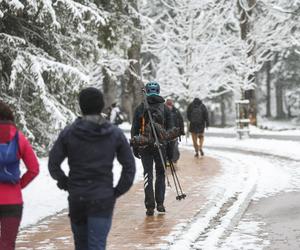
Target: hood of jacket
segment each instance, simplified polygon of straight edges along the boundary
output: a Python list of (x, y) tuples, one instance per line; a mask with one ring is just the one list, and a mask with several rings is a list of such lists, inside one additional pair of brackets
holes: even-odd
[(193, 102), (193, 105), (195, 106), (199, 106), (203, 103), (202, 102), (199, 98), (195, 98)]
[(111, 134), (113, 132), (114, 126), (104, 118), (102, 116), (96, 115), (89, 115), (81, 117), (80, 117), (76, 119), (72, 126), (72, 132), (75, 136), (85, 140), (92, 141), (97, 140), (101, 137)]

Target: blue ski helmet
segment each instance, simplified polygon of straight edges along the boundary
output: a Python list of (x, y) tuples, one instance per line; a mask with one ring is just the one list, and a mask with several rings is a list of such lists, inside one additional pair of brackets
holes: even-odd
[(159, 95), (160, 93), (160, 85), (155, 81), (151, 81), (147, 83), (145, 87), (146, 91), (146, 95), (148, 96)]

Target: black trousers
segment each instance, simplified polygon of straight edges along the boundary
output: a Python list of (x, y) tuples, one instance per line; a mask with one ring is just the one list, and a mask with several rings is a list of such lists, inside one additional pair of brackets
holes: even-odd
[(179, 146), (178, 139), (168, 142), (168, 150), (167, 148), (168, 154), (167, 154), (168, 156), (168, 160), (173, 162), (173, 163), (178, 161), (180, 157)]
[[(153, 146), (149, 146), (141, 151), (141, 158), (144, 170), (144, 181), (145, 203), (145, 208), (155, 208), (155, 204), (163, 204), (164, 202), (166, 185), (165, 184), (165, 173), (161, 159), (159, 154), (158, 149)], [(153, 164), (155, 164), (155, 171), (156, 175), (155, 184), (155, 191), (153, 188)], [(166, 148), (162, 147), (162, 153), (165, 160), (165, 149)]]

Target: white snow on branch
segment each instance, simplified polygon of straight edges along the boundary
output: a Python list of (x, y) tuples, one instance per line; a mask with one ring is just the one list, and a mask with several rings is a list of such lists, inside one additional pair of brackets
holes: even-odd
[(22, 10), (24, 9), (24, 6), (20, 1), (16, 0), (4, 0), (2, 1), (6, 2), (6, 5), (7, 3), (9, 7), (15, 11)]
[(91, 6), (87, 6), (71, 0), (58, 0), (55, 4), (56, 7), (61, 8), (60, 5), (64, 6), (65, 7), (69, 10), (70, 10), (73, 15), (73, 19), (75, 20), (77, 19), (86, 21), (85, 18), (89, 16), (89, 20), (93, 22), (97, 25), (102, 25), (106, 24), (107, 18), (107, 17), (104, 11), (100, 10), (96, 5), (92, 4), (89, 5)]

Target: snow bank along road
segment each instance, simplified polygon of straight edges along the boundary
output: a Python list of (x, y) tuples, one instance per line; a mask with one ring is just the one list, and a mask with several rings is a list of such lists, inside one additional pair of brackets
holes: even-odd
[[(261, 221), (244, 213), (251, 201), (259, 202), (264, 198), (273, 196), (283, 191), (299, 191), (300, 175), (298, 168), (299, 161), (284, 159), (263, 154), (254, 155), (248, 151), (244, 152), (231, 152), (223, 150), (209, 149), (206, 153), (205, 159), (212, 157), (218, 159), (221, 164), (220, 173), (209, 178), (204, 176), (191, 185), (192, 190), (186, 190), (188, 196), (184, 203), (173, 202), (172, 198), (167, 199), (169, 203), (167, 207), (172, 209), (163, 217), (158, 217), (149, 224), (149, 220), (141, 221), (145, 216), (142, 203), (143, 197), (142, 186), (136, 188), (141, 190), (132, 195), (133, 200), (129, 202), (128, 206), (136, 206), (137, 210), (129, 211), (129, 215), (124, 214), (129, 210), (121, 206), (120, 215), (134, 221), (129, 224), (119, 219), (118, 223), (122, 233), (111, 234), (111, 243), (117, 243), (118, 239), (125, 232), (129, 232), (128, 225), (133, 224), (133, 237), (124, 240), (120, 238), (123, 247), (127, 244), (128, 248), (120, 248), (120, 245), (111, 245), (107, 249), (213, 249), (259, 249), (263, 246), (273, 244), (262, 232)], [(47, 222), (39, 227), (32, 227), (34, 237), (29, 239), (25, 229), (19, 240), (20, 249), (72, 249), (72, 241), (70, 233), (63, 230), (65, 234), (56, 231), (53, 235), (49, 230)], [(43, 227), (45, 241), (35, 236)], [(37, 239), (39, 248), (29, 247), (34, 243), (27, 240)], [(192, 152), (188, 156), (182, 155), (183, 163), (187, 164), (186, 159), (192, 159)], [(188, 183), (195, 179), (188, 177), (183, 185), (187, 188)], [(181, 174), (190, 175), (194, 172), (187, 173), (187, 169), (182, 168)], [(65, 227), (69, 229), (67, 217), (63, 223)], [(159, 228), (152, 228), (158, 220), (160, 223)], [(196, 161), (200, 165), (207, 160), (200, 159)], [(200, 198), (200, 205), (184, 204), (197, 202)], [(59, 241), (64, 248), (56, 248)], [(58, 222), (62, 220), (63, 216), (58, 216)], [(172, 194), (169, 189), (166, 197)], [(190, 142), (186, 147), (191, 150)], [(153, 240), (147, 243), (147, 237)], [(140, 231), (145, 233), (139, 236)], [(203, 194), (207, 195), (204, 200)], [(140, 197), (136, 199), (139, 192)], [(177, 223), (170, 223), (170, 220)], [(200, 191), (204, 188), (205, 192)], [(250, 211), (253, 204), (250, 205)]]
[(221, 154), (215, 151), (209, 151), (208, 154), (212, 155), (220, 161), (222, 166), (223, 175), (215, 179), (211, 184), (211, 196), (208, 200), (208, 203), (203, 205), (204, 206), (185, 228), (173, 233), (173, 239), (170, 240), (170, 249), (210, 249), (219, 248), (222, 244), (223, 240), (237, 223), (248, 206), (256, 189), (258, 177), (258, 171), (257, 167), (253, 167), (244, 160), (244, 155), (231, 153)]
[[(286, 220), (293, 208), (290, 201), (288, 204), (286, 214), (281, 214), (276, 218), (268, 218), (266, 213), (261, 212), (260, 220), (273, 221), (274, 227), (270, 226), (261, 227), (262, 223), (252, 216), (247, 215), (243, 215), (251, 201), (253, 201), (249, 210), (253, 212), (260, 204), (262, 198), (275, 196), (281, 192), (295, 191), (300, 190), (300, 178), (299, 161), (284, 157), (272, 156), (256, 152), (255, 156), (250, 152), (246, 150), (237, 150), (219, 147), (220, 150), (212, 150), (208, 153), (212, 154), (221, 161), (225, 172), (224, 179), (219, 179), (213, 184), (215, 188), (223, 186), (224, 190), (216, 195), (210, 198), (211, 204), (206, 204), (205, 207), (206, 212), (197, 214), (188, 226), (180, 232), (174, 232), (174, 236), (170, 243), (170, 249), (262, 249), (268, 245), (271, 249), (300, 249), (299, 238), (300, 234), (299, 229), (300, 223), (293, 223), (289, 228), (285, 234), (278, 229), (278, 220)], [(278, 248), (278, 241), (286, 245), (286, 239), (291, 233), (289, 246), (299, 246), (295, 248)], [(272, 207), (284, 210), (280, 202), (276, 204), (276, 199), (273, 199)], [(269, 204), (260, 206), (262, 212)], [(283, 236), (278, 240), (278, 230)], [(238, 153), (227, 152), (229, 151), (237, 151)], [(300, 197), (298, 192), (295, 197)]]

